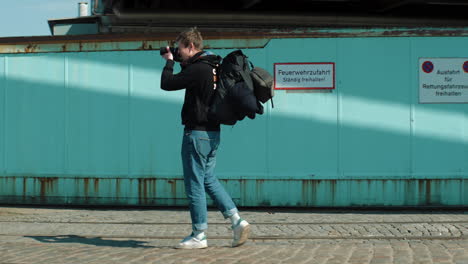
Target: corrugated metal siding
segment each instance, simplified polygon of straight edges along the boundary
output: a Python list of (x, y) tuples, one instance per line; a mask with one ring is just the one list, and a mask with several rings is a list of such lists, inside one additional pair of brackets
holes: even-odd
[[(240, 206), (368, 206), (435, 205), (452, 206), (467, 205), (468, 159), (468, 104), (418, 104), (418, 58), (423, 57), (464, 57), (468, 37), (367, 37), (363, 38), (297, 38), (271, 39), (265, 47), (244, 50), (256, 65), (273, 71), (273, 62), (336, 62), (336, 90), (329, 92), (299, 92), (277, 91), (274, 110), (267, 105), (265, 115), (241, 122), (232, 127), (223, 127), (221, 145), (218, 156), (217, 173)], [(160, 74), (164, 63), (157, 50), (71, 52), (0, 55), (0, 98), (1, 106), (0, 139), (0, 201), (8, 203), (40, 203), (181, 205), (186, 204), (183, 188), (180, 149), (182, 134), (180, 112), (184, 92), (166, 92), (159, 89)], [(215, 49), (216, 54), (225, 55), (233, 49)], [(225, 47), (233, 44), (232, 40), (220, 40)], [(101, 49), (112, 50), (112, 46), (103, 43)]]

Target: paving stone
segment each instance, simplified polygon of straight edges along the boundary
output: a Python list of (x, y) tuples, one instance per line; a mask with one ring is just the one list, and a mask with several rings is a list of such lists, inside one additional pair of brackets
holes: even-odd
[(227, 221), (216, 211), (210, 211), (208, 236), (210, 248), (202, 250), (177, 250), (172, 247), (190, 232), (189, 213), (184, 209), (97, 209), (0, 207), (0, 264), (13, 263), (45, 263), (49, 264), (84, 263), (221, 263), (357, 263), (361, 264), (370, 263), (468, 263), (468, 214), (457, 212), (434, 213), (430, 212), (342, 212), (275, 209), (242, 211), (241, 216), (252, 223), (252, 239), (240, 248), (229, 248), (232, 232)]

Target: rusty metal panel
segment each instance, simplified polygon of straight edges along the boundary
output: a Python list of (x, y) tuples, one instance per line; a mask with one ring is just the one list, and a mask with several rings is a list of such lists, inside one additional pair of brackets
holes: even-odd
[[(244, 206), (324, 207), (375, 206), (383, 207), (388, 206), (453, 206), (466, 205), (467, 195), (465, 191), (468, 184), (468, 179), (435, 179), (431, 180), (419, 179), (347, 180), (297, 180), (227, 179), (222, 181), (229, 192), (234, 194), (233, 198), (237, 205)], [(179, 206), (188, 204), (184, 191), (183, 179), (161, 178), (150, 179), (146, 178), (72, 178), (50, 177), (0, 177), (0, 190), (2, 194), (2, 203), (23, 204), (71, 204), (94, 205), (150, 205)], [(208, 205), (214, 205), (213, 201), (208, 200)]]
[[(86, 178), (46, 177), (42, 176), (34, 177), (11, 176), (7, 177), (0, 177), (0, 190), (2, 203), (22, 204), (73, 204), (96, 205), (161, 205), (170, 206), (187, 205), (187, 200), (185, 195), (183, 179), (169, 178)], [(236, 194), (240, 193), (240, 184), (236, 181), (222, 181), (228, 191), (234, 194), (232, 198), (235, 202), (240, 203), (240, 197)], [(213, 206), (213, 201), (209, 199), (209, 204)]]
[[(169, 37), (163, 40), (143, 40), (139, 41), (111, 40), (79, 40), (63, 42), (51, 41), (35, 41), (33, 37), (29, 40), (22, 40), (21, 42), (3, 43), (0, 38), (0, 53), (14, 53), (48, 53), (83, 52), (121, 51), (129, 51), (152, 50), (159, 51), (160, 47), (164, 47), (171, 44), (175, 41)], [(253, 39), (210, 40), (205, 41), (205, 47), (218, 49), (221, 48), (230, 48), (234, 47), (245, 48), (253, 48), (264, 47), (268, 41), (268, 39), (262, 38), (257, 38)]]
[[(336, 62), (336, 89), (332, 91), (276, 91), (275, 108), (265, 105), (266, 113), (252, 120), (246, 119), (232, 127), (223, 126), (216, 173), (240, 206), (466, 206), (468, 201), (467, 183), (468, 175), (468, 104), (424, 105), (418, 104), (418, 57), (464, 57), (467, 37), (457, 37), (339, 38), (279, 38), (271, 40), (264, 46), (244, 50), (255, 65), (273, 71), (272, 63), (303, 62)], [(160, 89), (160, 74), (164, 64), (157, 50), (141, 49), (123, 52), (124, 40), (115, 45), (108, 43), (92, 52), (5, 54), (0, 55), (0, 112), (1, 160), (5, 160), (0, 175), (0, 202), (49, 204), (54, 203), (148, 205), (186, 205), (180, 156), (181, 133), (180, 114), (184, 92), (165, 92)], [(235, 44), (232, 39), (218, 39), (218, 47), (228, 47)], [(233, 49), (212, 49), (218, 54), (225, 55)], [(34, 49), (43, 50), (42, 43)]]
[[(206, 48), (214, 49), (237, 48), (264, 48), (271, 39), (305, 38), (314, 39), (319, 38), (365, 38), (382, 37), (386, 38), (393, 37), (464, 37), (468, 36), (468, 27), (416, 27), (412, 28), (398, 27), (354, 28), (323, 28), (297, 27), (295, 28), (278, 28), (258, 30), (250, 29), (220, 31), (207, 29), (204, 34)], [(157, 33), (109, 34), (81, 35), (77, 36), (48, 36), (26, 37), (0, 38), (0, 53), (38, 53), (61, 52), (84, 52), (119, 51), (160, 50), (158, 48), (171, 44), (179, 33), (163, 30)]]

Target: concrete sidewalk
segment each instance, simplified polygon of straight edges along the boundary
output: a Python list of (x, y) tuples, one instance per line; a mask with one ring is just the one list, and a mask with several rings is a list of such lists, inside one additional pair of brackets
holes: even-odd
[(216, 211), (209, 211), (208, 249), (198, 250), (177, 250), (172, 247), (190, 232), (189, 212), (183, 208), (169, 209), (118, 209), (91, 209), (24, 207), (0, 207), (0, 263), (193, 263), (372, 263), (468, 263), (468, 212), (458, 211), (413, 212), (377, 211), (353, 211), (264, 209), (242, 211), (241, 216), (252, 224), (251, 239), (241, 248), (229, 248), (232, 235), (229, 223)]

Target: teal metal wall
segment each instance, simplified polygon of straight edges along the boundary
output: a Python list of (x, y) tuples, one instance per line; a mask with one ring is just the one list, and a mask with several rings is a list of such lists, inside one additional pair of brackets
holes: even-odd
[[(264, 115), (222, 128), (222, 140), (218, 156), (217, 174), (239, 206), (468, 206), (468, 104), (420, 104), (418, 95), (419, 57), (467, 57), (468, 37), (407, 36), (399, 37), (355, 37), (283, 38), (248, 40), (219, 39), (206, 41), (212, 51), (224, 56), (237, 47), (246, 47), (245, 52), (255, 64), (272, 72), (274, 63), (299, 62), (336, 62), (336, 89), (332, 91), (276, 91), (274, 110), (268, 104)], [(184, 91), (166, 92), (160, 89), (160, 74), (164, 63), (157, 50), (132, 50), (138, 43), (130, 41), (115, 43), (60, 43), (31, 45), (15, 44), (1, 46), (0, 69), (0, 203), (140, 205), (186, 205), (180, 156), (182, 133), (180, 114)], [(165, 46), (166, 42), (156, 42), (153, 47)], [(81, 51), (68, 52), (78, 45)], [(122, 45), (130, 50), (119, 50)]]

